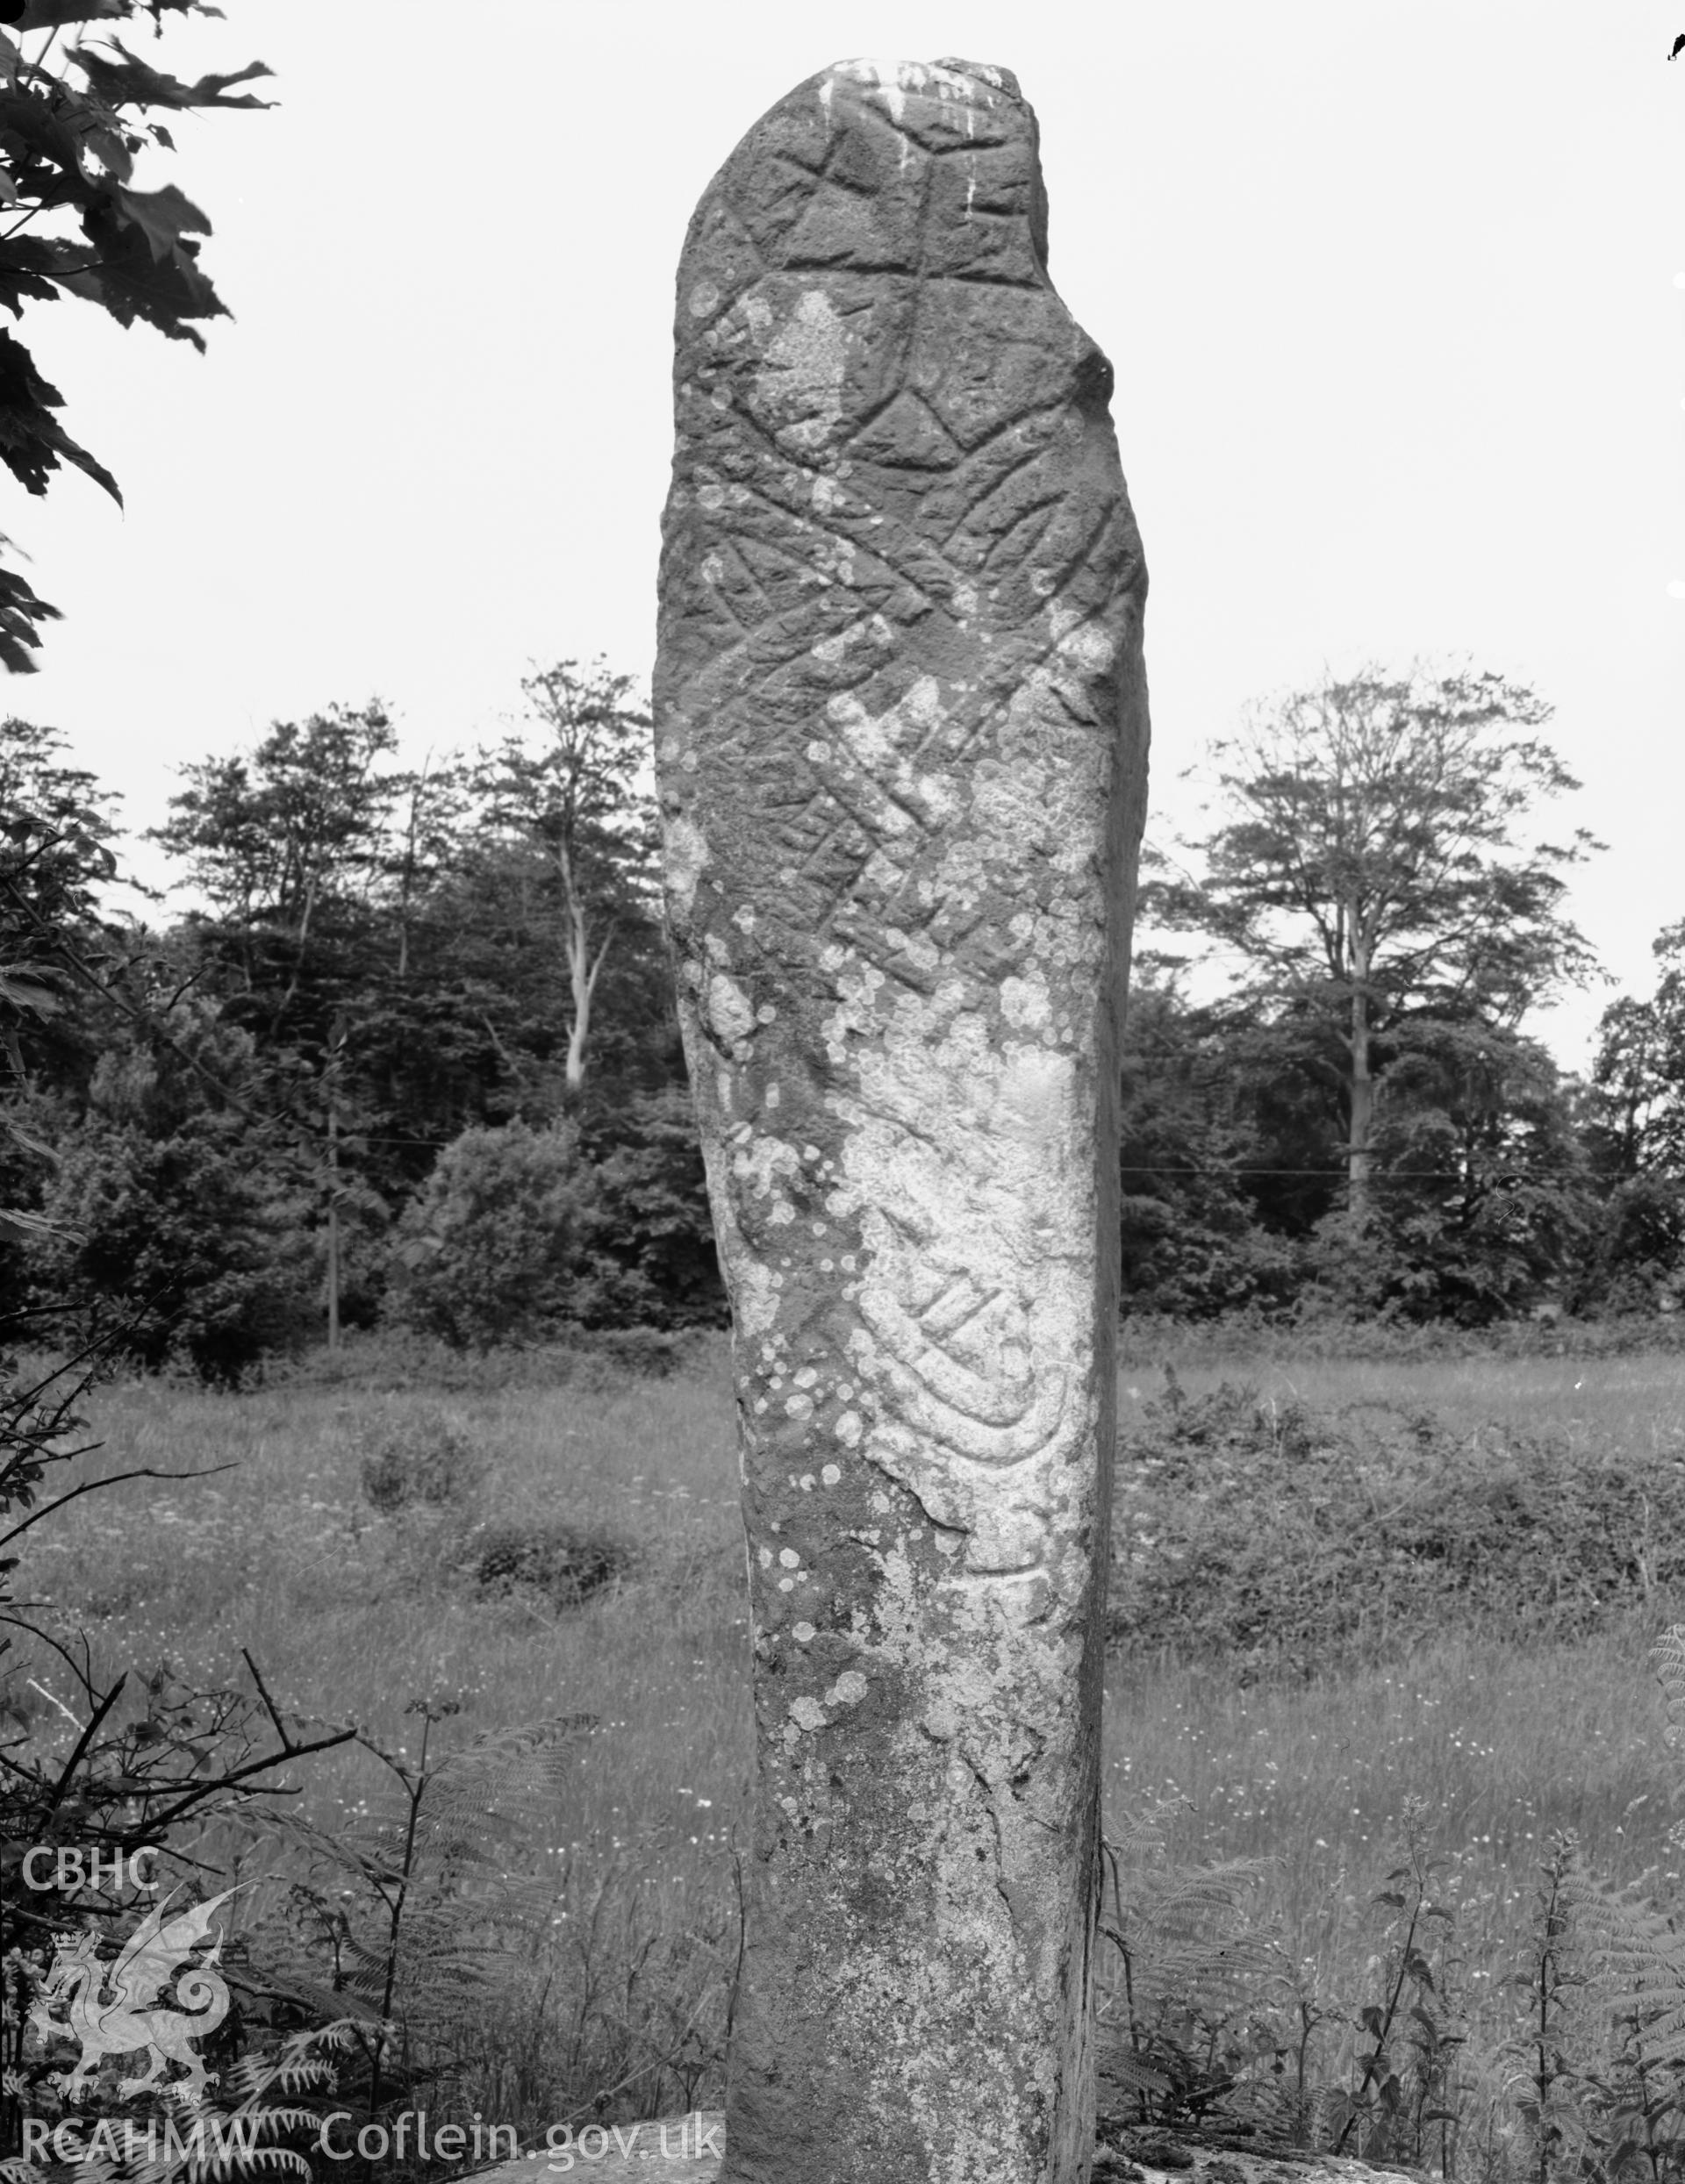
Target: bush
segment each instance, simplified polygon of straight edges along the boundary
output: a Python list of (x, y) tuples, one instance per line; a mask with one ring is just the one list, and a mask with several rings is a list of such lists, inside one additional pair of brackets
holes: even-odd
[(556, 1607), (571, 1607), (627, 1573), (635, 1560), (630, 1547), (613, 1537), (561, 1522), (504, 1522), (482, 1527), (473, 1536), (466, 1567), (483, 1593), (506, 1594), (520, 1586), (541, 1593)]
[(237, 1386), (271, 1353), (297, 1349), (311, 1328), (314, 1314), (286, 1178), (265, 1168), (253, 1154), (240, 1118), (205, 1114), (194, 1118), (161, 1143), (134, 1126), (111, 1123), (95, 1114), (61, 1143), (59, 1169), (45, 1196), (45, 1216), (61, 1232), (31, 1250), (36, 1291), (45, 1301), (65, 1302), (90, 1324), (113, 1310), (122, 1316), (116, 1339), (120, 1352), (149, 1371), (180, 1360), (207, 1383)]
[(303, 1235), (308, 1185), (291, 1152), (276, 1148), (236, 1108), (212, 1103), (204, 1078), (250, 1092), (252, 1040), (190, 996), (161, 1015), (152, 1030), (107, 1049), (96, 1066), (82, 1120), (58, 1137), (56, 1164), (41, 1194), (41, 1214), (56, 1232), (28, 1248), (36, 1300), (68, 1306), (89, 1326), (118, 1321), (112, 1349), (148, 1371), (183, 1362), (206, 1382), (236, 1386), (270, 1354), (297, 1348), (313, 1323), (309, 1243)]
[(1660, 1304), (1673, 1305), (1685, 1279), (1685, 1188), (1674, 1178), (1646, 1172), (1621, 1181), (1598, 1209), (1593, 1245), (1575, 1301), (1578, 1307), (1609, 1312), (1653, 1311)]
[(484, 1479), (487, 1462), (461, 1422), (433, 1409), (391, 1417), (362, 1435), (365, 1449), (359, 1472), (363, 1495), (376, 1511), (388, 1515), (416, 1504), (436, 1507), (471, 1501)]
[(1195, 1207), (1165, 1196), (1125, 1193), (1121, 1210), (1122, 1294), (1129, 1313), (1162, 1314), (1191, 1321), (1220, 1319), (1237, 1311), (1278, 1307), (1291, 1297), (1301, 1275), (1301, 1253), (1291, 1242), (1251, 1223), (1237, 1200)]
[(519, 1121), (500, 1128), (472, 1127), (443, 1149), (423, 1190), (398, 1223), (391, 1269), (392, 1316), (401, 1324), (442, 1339), (454, 1349), (485, 1350), (498, 1343), (526, 1343), (554, 1334), (573, 1314), (573, 1294), (589, 1214), (590, 1185), (578, 1152), (577, 1130), (569, 1122), (537, 1132)]
[(715, 1249), (703, 1164), (690, 1092), (682, 1084), (631, 1099), (612, 1121), (594, 1126), (591, 1141), (590, 1235), (575, 1307), (582, 1322), (593, 1328), (712, 1328), (727, 1324), (728, 1309)]

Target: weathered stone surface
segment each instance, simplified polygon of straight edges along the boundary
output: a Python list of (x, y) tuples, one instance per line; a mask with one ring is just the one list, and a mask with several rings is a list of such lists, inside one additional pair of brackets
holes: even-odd
[(1144, 571), (1107, 409), (1111, 369), (1050, 286), (1035, 118), (1005, 70), (948, 61), (841, 63), (792, 91), (743, 140), (698, 207), (678, 275), (675, 479), (666, 516), (656, 706), (670, 921), (714, 1221), (731, 1298), (752, 1608), (758, 1765), (744, 1970), (728, 2066), (727, 2184), (1058, 2184), (1086, 2176), (1093, 2145), (1090, 2000), (1115, 1309), (1115, 1054), (1145, 776)]

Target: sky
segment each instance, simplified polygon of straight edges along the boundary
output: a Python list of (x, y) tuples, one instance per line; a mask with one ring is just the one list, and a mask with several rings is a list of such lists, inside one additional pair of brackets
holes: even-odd
[[(45, 668), (0, 694), (9, 710), (59, 728), (140, 830), (162, 821), (182, 765), (253, 748), (274, 722), (378, 696), (393, 708), (407, 759), (502, 737), (533, 665), (597, 656), (646, 682), (653, 662), (659, 519), (670, 470), (672, 282), (689, 213), (735, 142), (789, 88), (840, 57), (957, 55), (1012, 68), (1041, 119), (1054, 283), (1116, 367), (1114, 417), (1151, 575), (1146, 633), (1154, 736), (1151, 834), (1195, 825), (1200, 791), (1180, 777), (1252, 705), (1361, 665), (1466, 662), (1527, 684), (1556, 709), (1548, 732), (1584, 791), (1540, 816), (1548, 837), (1586, 825), (1610, 847), (1576, 877), (1569, 908), (1622, 991), (1648, 991), (1656, 931), (1685, 917), (1685, 63), (1666, 63), (1685, 0), (1276, 0), (1042, 1), (594, 6), (563, 0), (223, 0), (226, 21), (130, 31), (133, 49), (182, 77), (266, 61), (274, 109), (186, 115), (138, 183), (176, 183), (212, 223), (202, 261), (235, 317), (210, 325), (206, 356), (71, 300), (27, 309), (20, 333), (65, 400), (66, 427), (118, 475), (125, 509), (69, 472), (39, 501), (3, 480), (0, 527), (29, 554), (31, 582), (67, 616), (47, 631)], [(1587, 1063), (1605, 985), (1537, 1020), (1566, 1066)], [(155, 848), (134, 847), (135, 870), (169, 877)]]

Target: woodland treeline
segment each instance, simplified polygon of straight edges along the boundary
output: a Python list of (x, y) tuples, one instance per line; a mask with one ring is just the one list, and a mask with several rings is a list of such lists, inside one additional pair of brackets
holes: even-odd
[[(187, 766), (154, 836), (193, 907), (161, 895), (144, 925), (111, 911), (118, 802), (50, 730), (15, 717), (0, 725), (0, 1005), (7, 1065), (0, 1120), (0, 1315), (56, 1344), (103, 1331), (138, 1362), (236, 1382), (269, 1357), (355, 1328), (405, 1326), (465, 1348), (557, 1337), (572, 1327), (685, 1328), (725, 1317), (660, 924), (656, 815), (637, 783), (650, 728), (627, 677), (566, 661), (526, 679), (520, 722), (501, 741), (419, 770), (400, 763), (396, 727), (376, 703), (276, 725), (251, 752)], [(1583, 1314), (1670, 1308), (1685, 1285), (1685, 924), (1661, 933), (1656, 994), (1609, 1006), (1589, 1081), (1563, 1076), (1528, 1026), (1541, 1004), (1595, 968), (1567, 911), (1568, 873), (1597, 844), (1538, 833), (1573, 783), (1541, 733), (1548, 710), (1534, 692), (1491, 674), (1416, 670), (1331, 681), (1260, 710), (1209, 755), (1209, 831), (1147, 858), (1122, 1072), (1122, 1223), (1126, 1310), (1208, 1319), (1238, 1311), (1481, 1323), (1545, 1307)]]

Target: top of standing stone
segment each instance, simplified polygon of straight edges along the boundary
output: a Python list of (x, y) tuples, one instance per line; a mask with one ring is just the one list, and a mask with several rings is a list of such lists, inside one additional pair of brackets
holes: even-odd
[(1010, 70), (953, 56), (945, 56), (929, 63), (864, 57), (838, 61), (814, 81), (824, 86), (840, 78), (882, 92), (890, 109), (898, 119), (907, 95), (932, 95), (940, 102), (957, 98), (967, 103), (992, 104), (999, 95), (1022, 104), (1022, 93), (1015, 75)]
[(1032, 288), (1047, 284), (1047, 210), (1036, 118), (1010, 69), (950, 55), (929, 62), (872, 57), (842, 59), (792, 90), (742, 140), (702, 203), (723, 188), (744, 216), (755, 249), (765, 269), (874, 275), (900, 271)]

